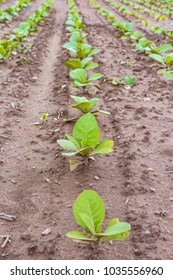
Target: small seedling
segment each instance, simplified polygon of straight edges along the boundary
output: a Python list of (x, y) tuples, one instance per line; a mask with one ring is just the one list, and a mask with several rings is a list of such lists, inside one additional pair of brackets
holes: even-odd
[(134, 77), (124, 76), (126, 77), (124, 77), (120, 79), (113, 79), (115, 78), (111, 79), (105, 79), (105, 81), (110, 82), (114, 85), (118, 86), (119, 85), (124, 85), (125, 89), (128, 85), (128, 88), (134, 85), (136, 81)]
[(41, 118), (40, 119), (43, 123), (48, 121), (49, 114), (44, 112), (41, 114)]
[(84, 89), (87, 87), (94, 86), (92, 85), (96, 86), (97, 85), (92, 82), (96, 80), (97, 80), (103, 77), (103, 74), (99, 73), (95, 73), (88, 77), (87, 71), (83, 69), (75, 69), (70, 72), (70, 76), (74, 81), (74, 85), (78, 87), (84, 87)]
[(94, 243), (97, 245), (100, 245), (106, 242), (113, 240), (123, 240), (127, 238), (130, 234), (131, 227), (129, 223), (125, 222), (120, 222), (118, 218), (113, 218), (109, 223), (105, 231), (101, 232), (102, 228), (102, 224), (104, 220), (105, 216), (105, 209), (104, 204), (101, 198), (95, 191), (91, 190), (86, 190), (80, 193), (73, 206), (73, 211), (75, 220), (78, 225), (84, 229), (84, 231), (71, 231), (66, 234), (67, 236), (77, 242)]
[(97, 63), (93, 62), (90, 61), (94, 58), (90, 57), (86, 57), (88, 58), (84, 58), (83, 60), (75, 59), (71, 59), (65, 62), (65, 65), (69, 68), (76, 69), (78, 68), (88, 70), (94, 69), (98, 67), (99, 65)]
[[(68, 140), (57, 140), (57, 143), (63, 148), (71, 152), (66, 153), (62, 153), (63, 156), (71, 157), (74, 156), (79, 156), (84, 158), (87, 159), (93, 158), (94, 155), (99, 154), (105, 154), (110, 153), (113, 151), (113, 147), (114, 143), (112, 140), (106, 140), (100, 141), (100, 134), (98, 125), (96, 119), (93, 115), (93, 114), (89, 112), (78, 119), (74, 126), (72, 135), (67, 134), (65, 135)], [(77, 167), (78, 163), (74, 169), (74, 163), (70, 170), (74, 170)]]
[(99, 113), (103, 113), (109, 115), (110, 115), (110, 112), (103, 110), (98, 110), (100, 109), (92, 111), (93, 107), (101, 100), (99, 98), (95, 98), (88, 100), (88, 99), (84, 97), (80, 97), (72, 95), (71, 94), (71, 98), (76, 102), (74, 103), (76, 104), (72, 105), (72, 109), (73, 108), (79, 109), (81, 112), (85, 114), (86, 113), (91, 112), (95, 116), (97, 117)]

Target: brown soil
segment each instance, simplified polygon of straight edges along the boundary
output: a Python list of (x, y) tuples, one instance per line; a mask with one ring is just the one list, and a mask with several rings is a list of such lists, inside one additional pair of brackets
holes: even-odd
[[(61, 154), (61, 148), (56, 144), (56, 140), (62, 138), (64, 134), (72, 131), (72, 123), (63, 123), (63, 119), (75, 114), (75, 110), (70, 109), (70, 86), (69, 71), (63, 64), (69, 56), (62, 47), (67, 40), (65, 29), (65, 23), (68, 9), (66, 1), (55, 1), (54, 8), (46, 25), (40, 25), (38, 34), (32, 41), (33, 45), (32, 52), (27, 55), (27, 65), (16, 65), (21, 56), (0, 64), (0, 110), (1, 114), (0, 133), (0, 212), (17, 216), (16, 220), (12, 222), (0, 219), (0, 235), (11, 235), (11, 241), (4, 249), (0, 249), (0, 259), (121, 259), (173, 259), (172, 225), (173, 211), (173, 190), (172, 186), (173, 168), (173, 134), (172, 117), (173, 101), (172, 82), (166, 82), (156, 74), (158, 67), (152, 65), (150, 60), (146, 57), (133, 51), (127, 42), (120, 40), (119, 33), (98, 14), (88, 1), (77, 1), (89, 35), (87, 40), (95, 47), (100, 48), (100, 54), (96, 55), (95, 59), (100, 65), (98, 70), (108, 78), (112, 77), (119, 78), (126, 75), (136, 77), (136, 84), (130, 89), (126, 89), (122, 86), (116, 86), (100, 80), (101, 91), (95, 94), (101, 99), (101, 106), (111, 112), (111, 116), (101, 115), (98, 120), (101, 132), (102, 138), (113, 139), (116, 145), (113, 153), (106, 156), (99, 156), (87, 167), (81, 166), (76, 170), (70, 173), (68, 162)], [(70, 240), (65, 236), (68, 231), (78, 229), (73, 219), (72, 206), (79, 193), (85, 189), (92, 189), (98, 192), (105, 202), (106, 214), (105, 225), (112, 218), (117, 216), (123, 221), (128, 221), (132, 226), (131, 236), (126, 240), (106, 244), (97, 250), (88, 245), (78, 244)], [(38, 125), (34, 124), (40, 121), (41, 112), (49, 113), (48, 122)], [(42, 232), (48, 228), (52, 229), (50, 234), (43, 236)], [(66, 85), (65, 90), (61, 90), (62, 85)]]

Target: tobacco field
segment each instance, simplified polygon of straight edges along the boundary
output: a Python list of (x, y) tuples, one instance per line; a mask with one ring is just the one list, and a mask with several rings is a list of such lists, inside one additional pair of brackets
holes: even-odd
[(172, 221), (173, 217), (173, 30), (173, 0), (34, 0), (0, 0), (0, 259), (15, 260), (47, 259), (52, 260), (103, 260), (148, 260), (173, 259)]

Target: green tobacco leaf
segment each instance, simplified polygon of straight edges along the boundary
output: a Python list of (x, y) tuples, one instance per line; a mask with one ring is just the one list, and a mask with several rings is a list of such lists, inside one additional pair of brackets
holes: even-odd
[(98, 98), (94, 98), (89, 100), (91, 108), (89, 109), (91, 109), (98, 103), (100, 99)]
[(98, 63), (92, 62), (90, 63), (85, 66), (85, 70), (91, 70), (96, 68), (100, 65)]
[(163, 56), (156, 54), (150, 54), (149, 57), (150, 57), (163, 65), (165, 65), (165, 60)]
[(138, 42), (141, 46), (145, 47), (149, 46), (152, 42), (150, 41), (146, 38), (141, 38)]
[(166, 71), (166, 69), (163, 73), (164, 78), (167, 80), (173, 80), (173, 71)]
[(71, 42), (77, 42), (75, 43), (79, 42), (82, 42), (85, 36), (83, 37), (81, 33), (82, 32), (76, 31), (75, 30), (72, 34), (71, 38), (70, 39)]
[(103, 242), (113, 240), (123, 240), (127, 238), (128, 236), (129, 238), (130, 232), (131, 231), (125, 231), (127, 232), (123, 232), (118, 234), (107, 236), (103, 238)]
[(173, 65), (173, 53), (169, 54), (165, 57), (165, 60), (166, 64), (171, 65)]
[(170, 44), (163, 44), (159, 49), (159, 53), (162, 53), (167, 51), (172, 50), (173, 46)]
[(102, 237), (104, 241), (113, 240), (122, 240), (128, 237), (130, 233), (131, 227), (129, 223), (123, 222), (118, 222), (109, 227), (107, 227), (106, 231), (103, 233), (99, 233), (95, 235), (98, 237)]
[(111, 153), (113, 150), (114, 141), (110, 140), (103, 140), (100, 144), (99, 143), (91, 154), (92, 155), (98, 154), (102, 154)]
[(68, 68), (77, 69), (77, 68), (81, 68), (81, 64), (80, 60), (74, 59), (73, 59), (66, 61), (65, 64)]
[(92, 56), (100, 52), (100, 50), (98, 49), (95, 49), (91, 50), (88, 54), (88, 56)]
[(91, 75), (88, 80), (91, 81), (99, 79), (103, 77), (103, 74), (99, 73), (95, 73)]
[(85, 68), (85, 67), (88, 63), (89, 62), (93, 59), (91, 57), (87, 57), (81, 60), (82, 67), (80, 68)]
[(89, 101), (85, 102), (83, 102), (79, 104), (73, 105), (71, 106), (74, 108), (78, 109), (84, 113), (86, 113), (90, 111), (91, 106)]
[(126, 83), (126, 84), (130, 85), (134, 85), (135, 83), (135, 78), (126, 76), (126, 77), (123, 78), (123, 79)]
[(86, 241), (91, 242), (95, 242), (95, 240), (96, 239), (90, 238), (85, 234), (83, 232), (77, 231), (71, 231), (67, 233), (66, 236), (74, 240), (81, 242), (88, 242)]
[(131, 227), (129, 223), (123, 222), (118, 222), (120, 223), (116, 223), (109, 227), (109, 229), (108, 227), (104, 233), (104, 235), (114, 235), (118, 234), (128, 231), (132, 230), (131, 229)]
[(74, 51), (77, 50), (77, 44), (74, 42), (67, 42), (69, 43), (65, 43), (63, 46), (63, 48), (64, 48), (70, 51)]
[(67, 150), (76, 151), (77, 149), (75, 145), (70, 141), (66, 140), (57, 140), (57, 143), (63, 148)]
[(142, 45), (138, 44), (136, 44), (135, 47), (136, 50), (139, 51), (145, 51), (145, 49)]
[(139, 40), (141, 36), (141, 32), (140, 31), (136, 31), (134, 32), (130, 35), (130, 38), (133, 40)]
[(85, 147), (89, 146), (96, 147), (96, 146), (98, 143), (100, 137), (99, 128), (97, 122), (95, 118), (91, 113), (87, 113), (78, 119), (78, 120), (74, 126), (73, 131), (73, 136), (80, 144), (83, 140), (85, 143)]
[(85, 221), (84, 223), (82, 218), (81, 220), (81, 214), (87, 215), (89, 219), (94, 226), (94, 230), (97, 234), (101, 231), (101, 227), (104, 219), (105, 214), (104, 205), (102, 200), (98, 194), (95, 191), (91, 190), (86, 190), (82, 192), (81, 192), (79, 196), (77, 198), (73, 206), (73, 210), (76, 223), (86, 230), (88, 230), (88, 226), (86, 226)]
[(84, 148), (83, 148), (77, 151), (76, 156), (83, 156), (86, 157), (84, 156), (88, 157), (93, 149), (95, 148), (93, 147), (86, 147)]
[(90, 215), (88, 215), (85, 213), (79, 213), (80, 218), (85, 226), (85, 227), (88, 231), (89, 232), (94, 236), (96, 234), (95, 230), (95, 226), (93, 220), (94, 219), (91, 219)]
[(109, 223), (106, 229), (106, 230), (112, 226), (120, 222), (119, 219), (120, 218), (113, 218)]
[(87, 83), (82, 83), (78, 81), (75, 80), (74, 82), (74, 86), (75, 85), (78, 87), (90, 86), (91, 84), (92, 83), (86, 82)]
[(78, 151), (80, 149), (80, 145), (77, 141), (72, 135), (66, 134), (65, 133), (66, 138), (72, 142)]
[(74, 79), (76, 81), (82, 84), (86, 83), (87, 81), (87, 72), (83, 69), (74, 69), (76, 70), (72, 70), (70, 73), (70, 77)]
[(79, 104), (83, 102), (87, 102), (89, 100), (85, 97), (81, 97), (73, 95), (70, 95), (72, 99), (77, 103), (75, 104)]

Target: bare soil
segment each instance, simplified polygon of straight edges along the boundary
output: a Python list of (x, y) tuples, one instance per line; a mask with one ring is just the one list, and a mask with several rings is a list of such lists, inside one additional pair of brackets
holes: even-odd
[[(156, 74), (158, 67), (152, 64), (150, 59), (132, 50), (130, 43), (120, 39), (119, 34), (87, 1), (76, 1), (79, 7), (89, 35), (86, 40), (94, 46), (100, 48), (100, 54), (96, 55), (94, 60), (100, 64), (98, 71), (104, 74), (105, 78), (120, 78), (124, 76), (134, 76), (137, 82), (131, 89), (127, 89), (122, 86), (115, 86), (101, 79), (99, 83), (101, 90), (94, 94), (101, 99), (101, 107), (111, 112), (111, 116), (101, 115), (98, 119), (102, 138), (115, 140), (114, 152), (106, 156), (99, 156), (88, 166), (79, 166), (77, 170), (70, 172), (68, 162), (61, 154), (61, 148), (57, 145), (56, 140), (62, 138), (64, 134), (72, 131), (72, 123), (66, 123), (62, 120), (76, 114), (75, 110), (70, 109), (71, 102), (70, 97), (71, 92), (69, 70), (64, 66), (64, 62), (70, 57), (62, 47), (67, 40), (65, 25), (68, 9), (66, 0), (55, 2), (47, 23), (40, 25), (38, 34), (32, 39), (32, 51), (26, 55), (28, 62), (24, 65), (15, 63), (21, 59), (20, 55), (10, 60), (0, 64), (0, 112), (1, 116), (0, 129), (0, 212), (16, 216), (16, 220), (10, 221), (0, 219), (0, 236), (10, 236), (11, 241), (5, 247), (0, 249), (0, 259), (59, 259), (108, 259), (112, 260), (121, 259), (173, 259), (172, 223), (173, 213), (173, 189), (172, 185), (173, 173), (173, 97), (172, 82), (166, 82)], [(66, 232), (77, 229), (73, 218), (72, 207), (74, 201), (83, 189), (92, 189), (98, 192), (105, 203), (106, 213), (105, 226), (112, 217), (119, 217), (121, 221), (128, 221), (132, 226), (131, 236), (125, 240), (106, 244), (96, 249), (89, 245), (75, 243), (66, 237)], [(40, 118), (42, 112), (49, 113), (48, 122), (41, 123)], [(47, 235), (41, 235), (46, 228), (52, 231)], [(1, 244), (5, 241), (1, 238)]]

